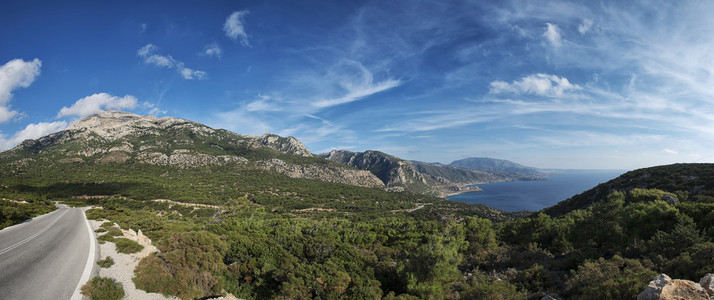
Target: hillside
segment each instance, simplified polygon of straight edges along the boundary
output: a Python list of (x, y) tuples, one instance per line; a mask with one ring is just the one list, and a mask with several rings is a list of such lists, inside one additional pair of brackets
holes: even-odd
[(409, 161), (377, 151), (354, 152), (343, 150), (334, 150), (328, 153), (318, 154), (319, 157), (363, 170), (368, 170), (383, 182), (390, 190), (405, 190), (413, 192), (443, 196), (447, 194), (476, 189), (470, 185), (491, 182), (508, 181), (520, 179), (520, 176), (512, 176), (508, 174), (465, 169), (415, 161)]
[(506, 160), (481, 157), (473, 157), (454, 161), (447, 165), (449, 166), (463, 168), (467, 169), (485, 171), (495, 173), (503, 173), (508, 174), (511, 176), (520, 176), (524, 180), (537, 180), (547, 174), (535, 168), (525, 166)]
[(66, 164), (106, 164), (111, 163), (174, 166), (181, 168), (215, 166), (230, 166), (241, 169), (252, 169), (272, 171), (294, 178), (305, 178), (376, 188), (384, 187), (383, 183), (369, 172), (349, 168), (313, 157), (304, 145), (292, 137), (285, 138), (268, 134), (261, 136), (245, 136), (182, 119), (166, 117), (160, 119), (152, 116), (140, 116), (125, 112), (111, 111), (103, 111), (73, 124), (65, 130), (36, 140), (27, 140), (16, 147), (0, 154), (0, 160), (6, 172), (17, 172), (13, 167), (31, 163), (47, 165)]
[(631, 171), (607, 182), (600, 184), (594, 188), (565, 200), (554, 206), (544, 209), (545, 214), (556, 216), (578, 209), (585, 209), (614, 191), (628, 192), (636, 188), (645, 189), (657, 189), (671, 192), (675, 194), (679, 200), (695, 200), (701, 202), (714, 202), (714, 164), (674, 164), (672, 165), (652, 167)]
[[(405, 183), (425, 184), (436, 178), (468, 181), (495, 174), (407, 161), (380, 152), (336, 152), (332, 155), (355, 166), (347, 166), (311, 155), (297, 140), (270, 135), (244, 136), (181, 119), (144, 117), (118, 112), (104, 112), (78, 122), (64, 131), (26, 142), (0, 154), (0, 227), (9, 226), (53, 209), (55, 201), (78, 206), (94, 206), (86, 212), (88, 218), (104, 222), (101, 241), (117, 242), (110, 234), (120, 229), (140, 231), (153, 241), (158, 250), (138, 262), (134, 282), (138, 289), (186, 299), (203, 299), (231, 293), (242, 299), (306, 298), (315, 299), (541, 299), (547, 295), (556, 299), (634, 299), (658, 273), (696, 281), (714, 269), (714, 164), (679, 164), (632, 171), (537, 214), (515, 217), (481, 205), (469, 205), (413, 192), (388, 192), (383, 189), (391, 183), (397, 188)], [(368, 177), (379, 183), (363, 186), (346, 183), (369, 182)]]

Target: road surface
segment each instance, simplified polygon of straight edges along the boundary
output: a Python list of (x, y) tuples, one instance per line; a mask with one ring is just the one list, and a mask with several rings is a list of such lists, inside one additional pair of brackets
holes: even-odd
[(29, 221), (0, 230), (0, 299), (81, 299), (76, 290), (88, 280), (94, 264), (95, 253), (89, 251), (96, 251), (94, 238), (83, 213), (80, 208), (71, 208), (61, 205), (59, 209), (51, 213), (36, 217)]

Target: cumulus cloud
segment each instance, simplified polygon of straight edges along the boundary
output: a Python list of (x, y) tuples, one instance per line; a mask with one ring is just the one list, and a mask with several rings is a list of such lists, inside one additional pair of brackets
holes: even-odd
[(214, 43), (212, 44), (206, 45), (203, 50), (200, 54), (202, 56), (221, 58), (222, 53), (222, 49), (220, 48), (218, 44)]
[(152, 44), (148, 44), (138, 50), (136, 54), (144, 59), (144, 63), (157, 66), (157, 67), (174, 68), (183, 78), (188, 80), (197, 79), (204, 79), (208, 76), (206, 72), (185, 67), (184, 63), (175, 59), (170, 55), (162, 55), (154, 53), (158, 50), (158, 47)]
[(520, 80), (509, 83), (502, 81), (494, 81), (490, 83), (490, 93), (496, 94), (501, 93), (528, 94), (532, 94), (551, 97), (558, 97), (562, 96), (564, 92), (578, 90), (582, 88), (576, 84), (571, 84), (567, 78), (558, 76), (539, 73), (540, 74), (534, 74), (524, 77)]
[(578, 27), (578, 31), (582, 34), (584, 34), (588, 32), (591, 28), (593, 24), (593, 20), (591, 19), (587, 19), (587, 18), (583, 20), (583, 24), (582, 22)]
[(546, 23), (546, 29), (543, 35), (549, 43), (555, 47), (557, 47), (561, 46), (562, 40), (561, 34), (559, 29), (557, 25), (550, 23)]
[(67, 127), (67, 122), (63, 121), (58, 121), (56, 122), (42, 122), (34, 124), (28, 124), (24, 129), (17, 132), (10, 138), (6, 139), (2, 136), (0, 136), (0, 149), (4, 150), (12, 147), (20, 143), (25, 140), (30, 139), (36, 139), (43, 136), (56, 132), (63, 130)]
[(134, 109), (137, 104), (137, 100), (134, 96), (128, 95), (121, 97), (113, 96), (106, 93), (97, 93), (78, 100), (70, 107), (63, 107), (58, 114), (57, 117), (73, 116), (84, 117), (95, 113), (105, 109)]
[(40, 73), (41, 61), (36, 58), (31, 61), (25, 61), (21, 59), (15, 59), (8, 62), (0, 67), (0, 123), (5, 122), (13, 118), (19, 112), (11, 110), (8, 104), (13, 96), (12, 91), (18, 88), (27, 88), (35, 79)]
[(207, 74), (206, 72), (192, 69), (184, 67), (182, 63), (178, 68), (180, 73), (184, 79), (190, 80), (195, 79), (202, 79), (206, 78)]
[(240, 10), (232, 13), (226, 20), (224, 24), (224, 31), (226, 36), (234, 40), (240, 41), (243, 46), (249, 47), (251, 46), (248, 40), (248, 36), (244, 28), (244, 17), (250, 12), (247, 10)]

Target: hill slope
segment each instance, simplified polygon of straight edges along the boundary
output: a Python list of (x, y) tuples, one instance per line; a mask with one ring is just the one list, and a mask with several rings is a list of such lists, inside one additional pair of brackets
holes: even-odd
[(499, 173), (505, 173), (514, 176), (520, 176), (527, 180), (528, 178), (535, 179), (545, 175), (544, 173), (535, 168), (525, 166), (506, 160), (497, 159), (482, 157), (473, 157), (454, 161), (449, 164), (448, 166), (464, 168), (468, 169)]
[(488, 172), (414, 161), (409, 161), (377, 151), (353, 152), (342, 150), (334, 150), (328, 153), (318, 154), (318, 156), (336, 162), (363, 170), (368, 170), (376, 176), (389, 188), (393, 190), (406, 190), (419, 193), (424, 193), (442, 196), (451, 193), (476, 189), (470, 185), (490, 182), (507, 181), (521, 179), (520, 175), (512, 176), (508, 174)]
[(237, 168), (266, 170), (284, 174), (293, 178), (306, 178), (369, 187), (383, 188), (384, 184), (371, 173), (328, 162), (313, 156), (304, 145), (292, 137), (285, 138), (268, 134), (261, 136), (245, 136), (220, 129), (216, 129), (191, 121), (169, 117), (159, 118), (116, 111), (104, 111), (86, 118), (72, 125), (63, 131), (46, 136), (36, 140), (27, 140), (10, 150), (0, 153), (0, 160), (9, 172), (14, 172), (12, 167), (34, 162), (52, 165), (57, 164), (89, 163), (96, 164), (118, 163), (175, 166), (180, 168), (229, 165)]
[(680, 200), (687, 200), (686, 198), (695, 198), (699, 202), (714, 202), (714, 164), (672, 164), (674, 165), (659, 166), (635, 170), (626, 173), (605, 183), (600, 184), (592, 189), (563, 201), (554, 206), (544, 209), (545, 213), (555, 216), (564, 214), (577, 209), (585, 209), (600, 200), (606, 199), (607, 195), (614, 191), (630, 191), (636, 188), (645, 189), (657, 189), (675, 193)]

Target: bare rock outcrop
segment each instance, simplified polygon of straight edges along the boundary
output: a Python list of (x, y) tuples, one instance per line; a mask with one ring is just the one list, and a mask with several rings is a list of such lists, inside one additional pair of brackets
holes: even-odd
[(307, 149), (307, 147), (295, 138), (291, 136), (287, 137), (281, 137), (277, 135), (267, 133), (261, 136), (250, 136), (263, 145), (285, 153), (307, 157), (313, 157), (312, 153)]
[[(707, 300), (711, 299), (707, 291), (700, 284), (688, 280), (672, 279), (664, 273), (656, 276), (642, 292), (637, 297), (638, 300), (682, 300), (686, 299), (691, 300)], [(711, 275), (707, 282), (711, 284)], [(708, 275), (699, 282), (704, 282)]]
[(276, 158), (265, 160), (256, 162), (256, 166), (260, 169), (277, 172), (293, 178), (304, 178), (315, 179), (323, 181), (341, 183), (366, 187), (385, 188), (381, 180), (368, 171), (362, 170), (354, 170), (345, 168), (324, 166), (308, 165), (298, 165), (286, 162)]

